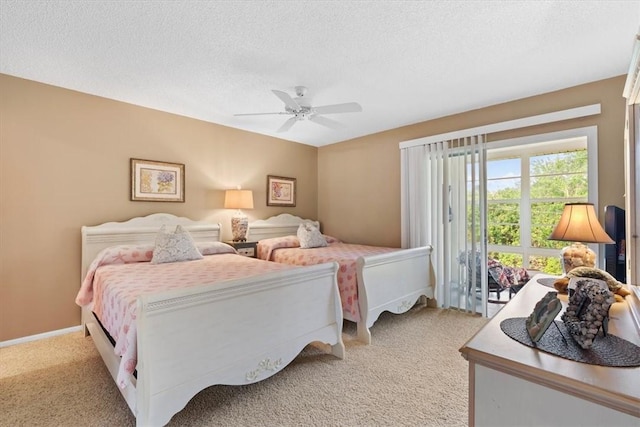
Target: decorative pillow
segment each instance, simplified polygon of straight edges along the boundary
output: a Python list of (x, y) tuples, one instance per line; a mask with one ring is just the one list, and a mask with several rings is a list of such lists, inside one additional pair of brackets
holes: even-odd
[(300, 248), (308, 248), (325, 247), (327, 246), (327, 242), (320, 232), (318, 228), (311, 224), (305, 223), (307, 224), (300, 224), (300, 225), (297, 231), (297, 236), (300, 243)]
[(289, 236), (279, 237), (264, 239), (259, 241), (257, 247), (257, 258), (264, 260), (270, 260), (271, 258), (272, 251), (279, 248), (293, 248), (301, 246), (298, 239), (296, 236), (291, 235)]
[(203, 255), (198, 250), (191, 236), (181, 225), (177, 225), (174, 232), (167, 232), (165, 226), (162, 226), (156, 238), (151, 264), (167, 263), (202, 259)]
[(199, 242), (195, 244), (201, 254), (204, 256), (217, 254), (232, 253), (237, 253), (236, 249), (229, 245), (222, 242), (213, 241), (211, 242)]

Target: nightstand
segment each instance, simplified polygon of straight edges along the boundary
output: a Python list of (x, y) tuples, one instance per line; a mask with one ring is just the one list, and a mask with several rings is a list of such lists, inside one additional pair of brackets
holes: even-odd
[(245, 242), (237, 241), (225, 241), (225, 243), (233, 247), (237, 250), (238, 254), (252, 258), (256, 258), (257, 254), (257, 242), (253, 241), (243, 241)]

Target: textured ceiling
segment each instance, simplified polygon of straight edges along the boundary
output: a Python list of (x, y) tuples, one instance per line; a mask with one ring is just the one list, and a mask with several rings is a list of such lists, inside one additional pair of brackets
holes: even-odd
[[(0, 1), (0, 69), (2, 73), (310, 145), (320, 146), (456, 113), (627, 73), (640, 18), (640, 1), (214, 1)], [(293, 94), (296, 85), (307, 85), (309, 102), (315, 106), (356, 101), (364, 112), (326, 115), (346, 126), (341, 130), (328, 129), (310, 121), (297, 122), (287, 133), (275, 132), (289, 115), (239, 116), (235, 113), (284, 111), (284, 103), (271, 92), (272, 88)]]

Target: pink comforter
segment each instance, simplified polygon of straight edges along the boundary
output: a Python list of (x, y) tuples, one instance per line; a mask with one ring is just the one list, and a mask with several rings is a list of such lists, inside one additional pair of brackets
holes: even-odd
[(340, 265), (337, 275), (337, 279), (343, 311), (346, 317), (356, 322), (360, 321), (360, 315), (358, 301), (357, 278), (357, 270), (356, 261), (358, 257), (386, 253), (399, 250), (396, 248), (382, 247), (334, 242), (325, 247), (313, 248), (286, 247), (272, 248), (258, 245), (258, 257), (264, 259), (269, 253), (269, 260), (277, 263), (304, 266), (337, 261)]
[(201, 260), (160, 264), (151, 264), (147, 262), (102, 265), (98, 262), (91, 266), (94, 268), (87, 273), (88, 278), (93, 277), (93, 280), (87, 280), (81, 292), (83, 296), (88, 294), (93, 296), (93, 310), (105, 328), (115, 341), (115, 352), (122, 357), (116, 382), (120, 388), (125, 388), (129, 382), (129, 375), (134, 372), (137, 361), (136, 299), (140, 295), (212, 283), (224, 280), (242, 278), (285, 269), (290, 267), (233, 254), (218, 254), (205, 257)]

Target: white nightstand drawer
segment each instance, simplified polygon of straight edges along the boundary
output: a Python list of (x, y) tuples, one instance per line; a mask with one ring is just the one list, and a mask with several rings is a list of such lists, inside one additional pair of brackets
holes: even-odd
[(232, 241), (226, 241), (224, 242), (236, 249), (237, 253), (240, 255), (248, 257), (256, 258), (257, 254), (257, 242), (249, 241), (240, 241), (236, 242)]
[(241, 248), (237, 249), (238, 254), (245, 256), (252, 257), (256, 256), (255, 255), (255, 248), (253, 247), (248, 247), (244, 248)]

